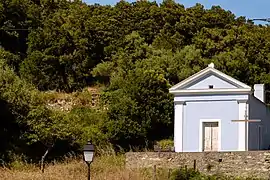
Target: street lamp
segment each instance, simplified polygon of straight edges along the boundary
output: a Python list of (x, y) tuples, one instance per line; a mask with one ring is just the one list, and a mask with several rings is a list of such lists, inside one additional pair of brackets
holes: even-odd
[(88, 167), (88, 180), (90, 180), (90, 165), (93, 160), (94, 154), (94, 146), (89, 140), (86, 145), (85, 145), (83, 150), (84, 156), (84, 161), (87, 163)]

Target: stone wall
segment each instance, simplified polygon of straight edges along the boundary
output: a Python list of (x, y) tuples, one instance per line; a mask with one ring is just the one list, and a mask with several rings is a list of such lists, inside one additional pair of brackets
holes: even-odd
[(186, 166), (189, 168), (193, 168), (194, 164), (194, 160), (196, 160), (196, 169), (203, 173), (208, 174), (222, 174), (234, 176), (248, 177), (267, 178), (268, 180), (270, 173), (270, 151), (251, 151), (247, 152), (213, 152), (191, 153), (160, 152), (132, 152), (126, 153), (126, 168), (138, 168), (153, 167), (155, 164), (157, 167), (170, 168), (178, 168)]

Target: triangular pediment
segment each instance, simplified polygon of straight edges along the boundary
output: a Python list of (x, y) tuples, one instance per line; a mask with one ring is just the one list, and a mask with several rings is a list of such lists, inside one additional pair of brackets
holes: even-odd
[(202, 76), (195, 81), (191, 82), (180, 88), (177, 89), (209, 89), (210, 85), (212, 88), (225, 89), (223, 88), (229, 89), (236, 88), (240, 88), (242, 87), (238, 85), (230, 82), (223, 78), (216, 75), (217, 74), (211, 73), (209, 73)]
[(207, 93), (214, 92), (221, 92), (225, 91), (227, 92), (232, 91), (230, 92), (237, 91), (244, 91), (246, 92), (251, 91), (251, 87), (230, 76), (229, 76), (214, 68), (214, 66), (212, 62), (208, 67), (193, 75), (177, 84), (170, 88), (170, 92), (173, 93), (179, 93), (184, 92), (182, 93), (195, 92), (209, 92)]

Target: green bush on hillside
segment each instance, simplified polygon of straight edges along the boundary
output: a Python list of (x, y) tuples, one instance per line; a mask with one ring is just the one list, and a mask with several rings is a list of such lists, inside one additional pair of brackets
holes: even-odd
[[(86, 122), (81, 119), (76, 113), (66, 113), (58, 111), (49, 110), (46, 106), (45, 102), (42, 98), (41, 92), (38, 91), (35, 87), (21, 79), (2, 61), (0, 61), (0, 97), (1, 113), (0, 113), (1, 124), (0, 135), (2, 144), (0, 149), (1, 151), (1, 159), (9, 160), (9, 156), (13, 153), (24, 153), (28, 146), (35, 144), (41, 144), (46, 149), (56, 145), (57, 142), (62, 141), (66, 141), (71, 145), (75, 143), (80, 145), (80, 147), (86, 142), (90, 135), (86, 135), (91, 127), (91, 123), (85, 126)], [(45, 152), (37, 152), (40, 156)]]

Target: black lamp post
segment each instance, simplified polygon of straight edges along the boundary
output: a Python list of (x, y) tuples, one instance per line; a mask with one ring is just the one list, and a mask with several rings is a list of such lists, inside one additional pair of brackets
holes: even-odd
[(94, 146), (89, 140), (88, 142), (84, 147), (83, 151), (84, 155), (84, 161), (87, 163), (88, 167), (88, 180), (90, 180), (90, 165), (93, 160), (94, 154)]

